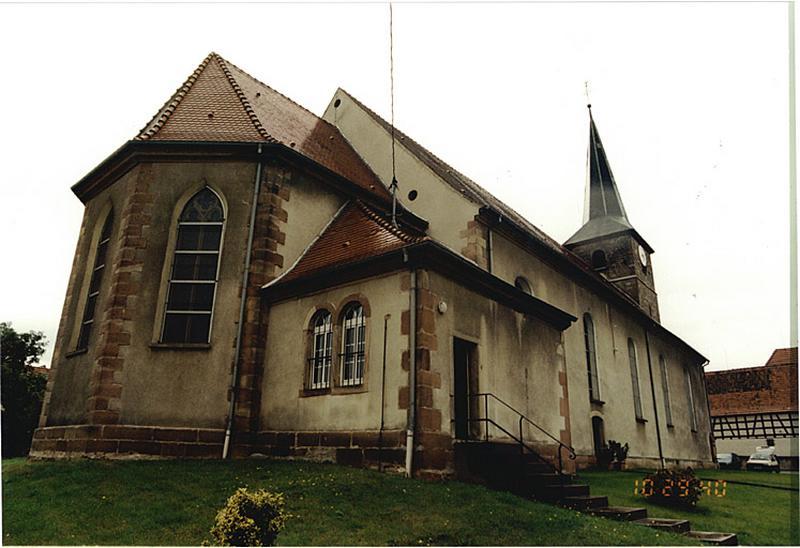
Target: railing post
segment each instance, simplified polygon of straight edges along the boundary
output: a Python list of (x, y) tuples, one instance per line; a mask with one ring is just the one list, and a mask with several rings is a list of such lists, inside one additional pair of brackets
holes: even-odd
[(484, 401), (485, 413), (484, 417), (485, 421), (485, 441), (489, 442), (488, 441), (489, 420), (488, 407), (488, 395), (485, 393), (483, 396)]

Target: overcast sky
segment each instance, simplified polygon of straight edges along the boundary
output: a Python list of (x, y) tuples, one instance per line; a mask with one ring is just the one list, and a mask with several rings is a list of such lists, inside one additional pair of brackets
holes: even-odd
[[(394, 6), (396, 126), (496, 195), (562, 243), (580, 227), (582, 221), (588, 127), (584, 82), (588, 80), (594, 116), (631, 222), (656, 251), (652, 259), (663, 324), (711, 360), (708, 369), (763, 365), (774, 348), (789, 346), (789, 262), (788, 36), (787, 5), (780, 3), (612, 3), (398, 4)], [(0, 230), (3, 261), (0, 270), (0, 321), (11, 321), (18, 330), (38, 329), (54, 341), (84, 207), (69, 187), (135, 134), (211, 50), (320, 115), (338, 86), (389, 119), (388, 4), (222, 5), (0, 5), (0, 47), (5, 54), (0, 100), (4, 113), (0, 138)], [(52, 343), (43, 361), (50, 363)]]

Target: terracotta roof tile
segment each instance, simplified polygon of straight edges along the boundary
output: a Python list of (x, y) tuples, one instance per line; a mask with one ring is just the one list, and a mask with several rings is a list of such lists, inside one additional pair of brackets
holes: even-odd
[(211, 53), (137, 136), (135, 140), (203, 141), (222, 142), (273, 142), (282, 144), (385, 200), (392, 198), (387, 189), (341, 134), (337, 128), (248, 74), (215, 53)]
[(212, 53), (203, 62), (136, 138), (140, 140), (244, 141), (275, 141), (263, 129), (247, 104), (243, 94), (235, 88), (233, 79), (225, 69), (220, 57)]
[(296, 279), (335, 265), (341, 265), (358, 261), (384, 254), (423, 240), (424, 237), (414, 235), (394, 226), (374, 211), (361, 202), (354, 202), (346, 205), (290, 269), (278, 281), (283, 282)]
[(710, 372), (706, 373), (706, 384), (712, 416), (718, 416), (757, 413), (798, 411), (798, 373), (797, 348), (776, 349), (765, 365), (753, 367)]
[(797, 365), (798, 361), (798, 348), (796, 347), (790, 348), (776, 349), (766, 363), (767, 366), (792, 364)]

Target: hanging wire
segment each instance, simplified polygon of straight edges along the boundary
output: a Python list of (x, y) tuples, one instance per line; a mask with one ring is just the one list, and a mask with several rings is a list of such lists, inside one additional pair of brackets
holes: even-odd
[(392, 194), (392, 224), (397, 228), (396, 211), (396, 194), (398, 185), (396, 177), (396, 153), (394, 109), (394, 73), (393, 50), (393, 5), (390, 1), (389, 6), (389, 15), (390, 59), (390, 88), (391, 122), (391, 150), (392, 172), (392, 180), (390, 185), (390, 189)]

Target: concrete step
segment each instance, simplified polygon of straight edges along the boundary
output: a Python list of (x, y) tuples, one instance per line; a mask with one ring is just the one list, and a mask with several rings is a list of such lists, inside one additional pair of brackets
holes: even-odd
[(715, 532), (697, 531), (691, 530), (686, 533), (687, 537), (696, 539), (709, 544), (723, 546), (738, 546), (738, 539), (736, 534)]
[(554, 468), (548, 464), (537, 461), (529, 461), (525, 463), (524, 469), (526, 474), (550, 474), (554, 473)]
[(631, 522), (638, 524), (658, 529), (676, 533), (687, 533), (690, 529), (690, 524), (688, 520), (661, 518), (644, 518)]
[(606, 507), (590, 509), (589, 512), (598, 516), (623, 521), (632, 521), (644, 519), (647, 517), (647, 509), (635, 507), (613, 506), (608, 506)]
[[(542, 485), (540, 486), (549, 485), (560, 484), (562, 480), (558, 474), (552, 472), (550, 473), (527, 473), (525, 479), (531, 486)], [(570, 483), (572, 479), (567, 476), (564, 479), (565, 483)]]
[(580, 495), (581, 496), (573, 496), (565, 497), (559, 500), (558, 504), (565, 507), (577, 510), (584, 510), (609, 506), (607, 496)]
[(533, 494), (537, 499), (546, 500), (559, 500), (566, 497), (587, 496), (590, 492), (589, 486), (585, 484), (555, 484), (551, 485), (541, 485), (532, 489)]

